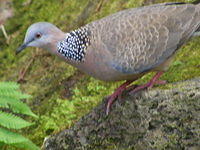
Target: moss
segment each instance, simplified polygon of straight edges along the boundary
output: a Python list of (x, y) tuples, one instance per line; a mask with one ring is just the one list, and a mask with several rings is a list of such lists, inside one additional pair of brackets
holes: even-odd
[[(200, 78), (190, 80), (178, 83), (180, 88), (176, 88), (168, 90), (153, 90), (144, 92), (131, 96), (125, 92), (123, 98), (125, 102), (118, 101), (114, 104), (109, 116), (105, 116), (104, 108), (106, 103), (106, 99), (92, 111), (77, 122), (74, 126), (69, 129), (56, 134), (47, 139), (45, 145), (45, 149), (63, 149), (64, 147), (68, 147), (72, 149), (123, 149), (173, 149), (194, 149), (199, 147), (199, 133), (197, 129), (199, 128), (198, 120), (199, 102), (199, 84)], [(156, 101), (157, 105), (154, 105)]]
[[(6, 80), (16, 81), (20, 72), (30, 61), (32, 59), (33, 61), (30, 66), (25, 77), (26, 81), (21, 83), (21, 88), (27, 93), (32, 95), (33, 97), (29, 103), (35, 113), (37, 113), (40, 117), (35, 126), (33, 126), (23, 133), (28, 135), (39, 145), (41, 145), (44, 137), (53, 133), (57, 132), (63, 128), (68, 128), (77, 120), (92, 109), (96, 105), (101, 101), (102, 97), (109, 95), (122, 82), (114, 83), (106, 83), (87, 76), (80, 73), (75, 69), (53, 56), (48, 55), (48, 53), (39, 49), (29, 48), (18, 56), (15, 56), (15, 49), (22, 43), (26, 29), (32, 23), (40, 21), (46, 21), (54, 23), (62, 29), (68, 31), (75, 28), (71, 26), (88, 4), (88, 0), (74, 0), (60, 1), (60, 2), (52, 0), (47, 1), (43, 0), (37, 1), (32, 1), (28, 5), (26, 0), (14, 0), (15, 16), (7, 22), (5, 26), (11, 38), (9, 45), (5, 44), (5, 40), (0, 32), (0, 76), (1, 81)], [(199, 66), (200, 52), (199, 38), (195, 38), (182, 48), (179, 52), (174, 62), (167, 73), (161, 78), (170, 82), (174, 82), (200, 76)], [(82, 23), (87, 23), (123, 9), (132, 7), (136, 7), (140, 5), (145, 1), (141, 0), (112, 0), (108, 1), (100, 0), (94, 11)], [(143, 83), (150, 79), (153, 74), (148, 74), (135, 83), (139, 84)], [(71, 93), (66, 96), (66, 93)]]

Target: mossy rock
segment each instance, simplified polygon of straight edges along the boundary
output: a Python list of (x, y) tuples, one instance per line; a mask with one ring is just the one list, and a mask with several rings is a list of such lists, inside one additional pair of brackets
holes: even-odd
[(177, 149), (175, 150), (189, 149), (196, 150), (200, 148), (199, 130), (200, 126), (199, 116), (200, 112), (200, 78), (190, 80), (173, 84), (174, 88), (166, 90), (155, 89), (147, 91), (143, 91), (132, 96), (125, 92), (122, 98), (117, 100), (108, 116), (105, 113), (106, 100), (104, 99), (102, 104), (99, 105), (88, 114), (83, 117), (72, 127), (70, 129), (64, 130), (57, 134), (53, 135), (45, 140), (44, 149), (49, 150), (59, 150), (64, 149), (68, 150), (89, 149), (104, 149), (108, 150), (115, 149), (126, 150), (128, 149), (145, 150)]

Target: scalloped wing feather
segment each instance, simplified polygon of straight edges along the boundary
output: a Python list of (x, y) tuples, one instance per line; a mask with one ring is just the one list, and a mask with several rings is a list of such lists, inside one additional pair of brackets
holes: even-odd
[[(190, 4), (174, 5), (159, 4), (155, 5), (126, 10), (112, 15), (104, 18), (91, 24), (93, 26), (93, 30), (98, 29), (97, 35), (95, 35), (102, 44), (111, 55), (110, 59), (108, 60), (108, 64), (113, 68), (118, 71), (125, 74), (137, 74), (145, 72), (153, 69), (161, 64), (174, 54), (177, 49), (181, 46), (192, 36), (199, 26), (200, 20), (200, 9), (194, 5)], [(96, 48), (100, 50), (102, 48)]]

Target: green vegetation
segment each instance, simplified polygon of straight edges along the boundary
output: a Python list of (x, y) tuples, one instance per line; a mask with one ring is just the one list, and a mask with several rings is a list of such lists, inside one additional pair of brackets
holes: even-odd
[[(62, 129), (69, 127), (82, 116), (88, 112), (93, 108), (101, 101), (103, 97), (108, 95), (121, 83), (107, 83), (99, 81), (81, 73), (56, 57), (49, 55), (49, 53), (39, 49), (32, 48), (28, 48), (18, 56), (15, 55), (16, 48), (22, 43), (26, 30), (30, 24), (40, 21), (47, 21), (53, 23), (63, 30), (68, 31), (74, 29), (78, 26), (103, 17), (110, 14), (127, 8), (140, 6), (148, 0), (95, 0), (96, 2), (89, 5), (88, 6), (89, 0), (70, 0), (60, 1), (50, 0), (46, 1), (44, 0), (30, 1), (30, 4), (25, 0), (13, 0), (15, 12), (15, 16), (6, 22), (5, 27), (11, 38), (9, 45), (7, 45), (2, 33), (0, 31), (0, 81), (16, 81), (21, 70), (25, 68), (30, 62), (30, 65), (24, 78), (25, 81), (20, 84), (24, 92), (33, 96), (26, 104), (30, 105), (33, 111), (41, 117), (37, 120), (36, 124), (22, 131), (26, 135), (35, 143), (39, 146), (41, 146), (45, 137), (57, 132)], [(200, 50), (199, 37), (193, 39), (179, 51), (177, 57), (167, 73), (161, 78), (166, 80), (170, 83), (200, 76), (199, 66), (200, 54)], [(140, 84), (145, 82), (151, 78), (152, 74), (148, 74), (135, 83)], [(82, 20), (77, 19), (87, 10), (91, 10), (91, 13)], [(161, 0), (155, 2), (165, 2), (167, 1), (162, 0)]]
[(33, 125), (33, 124), (26, 121), (20, 117), (19, 118), (19, 114), (21, 115), (23, 114), (34, 117), (37, 117), (30, 109), (26, 104), (21, 101), (21, 99), (25, 99), (30, 98), (30, 96), (25, 94), (22, 94), (19, 90), (19, 85), (13, 82), (1, 82), (0, 85), (0, 127), (1, 125), (0, 129), (0, 147), (2, 147), (6, 145), (6, 144), (14, 146), (31, 150), (35, 150), (40, 149), (28, 139), (21, 135), (13, 131), (20, 129)]

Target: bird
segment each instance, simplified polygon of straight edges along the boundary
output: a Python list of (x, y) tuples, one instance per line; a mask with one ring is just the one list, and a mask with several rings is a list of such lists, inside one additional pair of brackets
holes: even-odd
[(109, 82), (126, 81), (116, 89), (108, 98), (105, 110), (107, 115), (108, 115), (115, 100), (121, 95), (123, 91), (130, 87), (133, 82), (150, 72), (155, 72), (155, 74), (149, 82), (143, 85), (140, 85), (131, 89), (130, 93), (133, 94), (144, 89), (152, 88), (155, 84), (164, 84), (167, 82), (159, 79), (163, 73), (167, 71), (175, 55), (182, 45), (194, 36), (200, 35), (200, 4), (178, 3), (162, 3), (152, 5), (126, 9), (89, 23), (79, 28), (66, 33), (62, 31), (56, 26), (47, 22), (38, 22), (31, 25), (28, 28), (23, 42), (16, 52), (17, 54), (27, 47), (37, 47), (45, 49), (54, 55), (56, 55), (71, 65), (77, 68), (83, 72), (97, 79)]
[(4, 25), (3, 25), (7, 19), (12, 17), (13, 16), (12, 1), (10, 0), (0, 0), (0, 26), (4, 36), (5, 36), (5, 37), (8, 42), (9, 38), (6, 32)]

